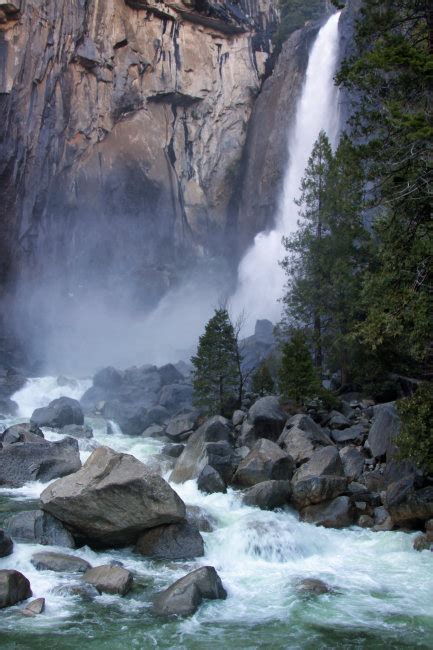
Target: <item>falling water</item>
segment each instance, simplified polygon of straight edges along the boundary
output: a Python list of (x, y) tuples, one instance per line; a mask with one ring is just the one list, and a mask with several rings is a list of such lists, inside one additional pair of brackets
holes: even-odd
[(281, 312), (280, 300), (285, 282), (284, 274), (278, 262), (285, 256), (281, 238), (297, 229), (297, 207), (294, 201), (299, 195), (300, 183), (315, 141), (321, 130), (325, 130), (334, 146), (338, 136), (338, 91), (333, 82), (338, 58), (338, 25), (340, 13), (336, 13), (327, 21), (318, 34), (310, 54), (303, 89), (298, 102), (295, 119), (288, 138), (289, 162), (286, 171), (275, 227), (272, 231), (261, 232), (255, 238), (253, 245), (241, 261), (238, 272), (238, 284), (237, 289), (231, 301), (233, 311), (244, 310), (247, 328), (251, 329), (258, 318), (269, 318), (275, 322), (279, 320)]

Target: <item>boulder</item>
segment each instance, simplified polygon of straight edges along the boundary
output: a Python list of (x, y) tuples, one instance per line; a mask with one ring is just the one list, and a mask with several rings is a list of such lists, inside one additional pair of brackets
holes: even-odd
[(433, 515), (433, 486), (426, 487), (419, 490), (415, 490), (410, 479), (406, 477), (388, 487), (384, 502), (385, 507), (388, 511), (394, 523), (401, 524), (406, 522), (419, 520), (424, 521), (429, 520)]
[(8, 556), (12, 554), (13, 550), (13, 544), (12, 540), (8, 534), (2, 529), (0, 529), (0, 558)]
[(199, 531), (204, 532), (211, 532), (216, 528), (217, 522), (215, 518), (204, 509), (198, 506), (192, 505), (186, 505), (186, 519), (188, 523), (196, 527)]
[(271, 510), (286, 506), (291, 498), (292, 490), (290, 481), (270, 480), (259, 483), (243, 492), (242, 499), (243, 505), (253, 506), (265, 510)]
[(297, 482), (302, 480), (316, 476), (331, 475), (340, 476), (344, 476), (344, 468), (337, 448), (333, 446), (319, 448), (313, 452), (312, 457), (296, 471), (293, 477), (293, 482)]
[(73, 424), (80, 425), (84, 425), (84, 416), (80, 404), (77, 400), (67, 397), (61, 397), (51, 402), (47, 407), (38, 408), (34, 411), (31, 417), (31, 422), (40, 427), (60, 428), (66, 425)]
[(319, 476), (308, 477), (292, 484), (292, 500), (297, 509), (301, 509), (312, 504), (318, 504), (335, 498), (344, 493), (347, 488), (347, 478), (340, 476), (325, 475)]
[(331, 433), (332, 440), (339, 444), (350, 442), (358, 443), (361, 444), (366, 434), (366, 430), (363, 424), (356, 424), (350, 427), (340, 430), (334, 429)]
[(219, 472), (209, 465), (206, 465), (203, 469), (199, 475), (197, 479), (197, 486), (200, 491), (207, 494), (218, 493), (226, 493), (226, 485), (223, 480)]
[(158, 373), (160, 377), (162, 386), (179, 383), (184, 381), (185, 377), (174, 365), (169, 363), (163, 366), (158, 369)]
[(364, 528), (372, 528), (374, 525), (374, 521), (372, 517), (364, 514), (359, 516), (357, 523), (358, 526)]
[(93, 436), (93, 432), (92, 428), (88, 425), (80, 425), (73, 424), (67, 425), (62, 427), (60, 433), (66, 436), (70, 436), (74, 438), (81, 439), (91, 439)]
[(66, 530), (60, 521), (51, 515), (41, 510), (35, 510), (33, 511), (23, 511), (18, 513), (7, 520), (6, 525), (6, 530), (15, 541), (20, 542), (27, 542), (44, 545), (59, 546), (70, 548), (75, 548), (75, 542), (70, 532)]
[(18, 412), (18, 404), (14, 401), (6, 397), (0, 397), (0, 414), (7, 416), (16, 416)]
[(361, 475), (364, 467), (365, 457), (362, 451), (356, 447), (350, 446), (346, 446), (340, 450), (340, 456), (345, 474), (349, 480), (354, 481), (358, 479)]
[(326, 423), (330, 429), (334, 430), (334, 429), (338, 430), (343, 429), (350, 427), (350, 421), (341, 413), (337, 411), (333, 411), (328, 419)]
[(232, 422), (233, 426), (238, 426), (242, 424), (246, 416), (245, 412), (241, 410), (235, 410), (232, 417)]
[(307, 578), (298, 582), (296, 586), (296, 590), (302, 595), (322, 595), (328, 593), (332, 593), (332, 588), (320, 579)]
[(87, 570), (82, 577), (83, 581), (95, 587), (99, 593), (119, 594), (123, 596), (131, 590), (133, 583), (133, 577), (131, 573), (123, 567), (110, 565), (101, 565)]
[(265, 438), (274, 441), (278, 439), (283, 429), (288, 415), (281, 408), (278, 398), (274, 396), (266, 396), (257, 400), (251, 407), (243, 423), (239, 440), (239, 446), (245, 445), (252, 447), (258, 439)]
[(14, 605), (32, 596), (32, 593), (29, 580), (22, 574), (18, 571), (14, 570), (0, 570), (0, 608), (3, 608)]
[(193, 432), (197, 428), (198, 416), (197, 412), (191, 412), (189, 413), (181, 414), (169, 420), (166, 427), (166, 433), (168, 437), (174, 441), (178, 442), (186, 440)]
[(172, 444), (171, 443), (164, 445), (164, 446), (161, 451), (161, 454), (172, 458), (178, 458), (182, 453), (185, 447), (185, 445), (181, 444)]
[(58, 593), (63, 596), (65, 595), (70, 596), (77, 596), (85, 602), (92, 602), (95, 598), (99, 596), (99, 592), (93, 585), (81, 582), (82, 583), (68, 584), (62, 585), (54, 589), (55, 593)]
[(121, 373), (116, 369), (112, 367), (106, 367), (101, 370), (94, 375), (93, 380), (93, 385), (102, 388), (106, 390), (113, 390), (117, 388), (121, 385), (123, 377)]
[(139, 538), (135, 547), (135, 551), (147, 557), (159, 559), (168, 559), (172, 560), (191, 559), (204, 556), (204, 545), (203, 540), (197, 527), (188, 523), (182, 523), (155, 527), (142, 533)]
[(413, 546), (414, 550), (419, 551), (425, 551), (423, 550), (433, 551), (433, 538), (428, 536), (427, 534), (420, 534), (415, 538), (413, 542)]
[(192, 385), (183, 383), (175, 383), (173, 384), (165, 385), (161, 390), (158, 401), (159, 405), (164, 407), (171, 413), (176, 413), (183, 408), (190, 408), (192, 403), (193, 390)]
[(70, 555), (52, 552), (40, 552), (33, 555), (30, 561), (37, 570), (48, 570), (60, 572), (75, 573), (84, 573), (92, 567), (88, 562), (78, 557)]
[(233, 482), (244, 487), (250, 487), (258, 483), (269, 480), (287, 480), (291, 479), (294, 469), (294, 463), (291, 457), (281, 450), (279, 446), (273, 442), (264, 438), (260, 438), (255, 444), (253, 448), (250, 452), (240, 463), (233, 477)]
[(13, 425), (7, 428), (4, 432), (0, 434), (0, 441), (3, 445), (12, 444), (19, 442), (41, 442), (44, 438), (42, 430), (36, 425), (30, 422), (31, 423), (26, 423)]
[(138, 536), (143, 530), (164, 524), (175, 523), (185, 520), (185, 507), (183, 502), (166, 481), (159, 476), (150, 472), (146, 466), (131, 455), (118, 453), (106, 447), (100, 447), (94, 451), (81, 469), (74, 474), (53, 483), (42, 492), (41, 497), (42, 508), (62, 521), (77, 535), (94, 544), (105, 546), (124, 546), (135, 542)]
[(393, 441), (400, 432), (401, 428), (401, 421), (398, 415), (394, 403), (381, 405), (375, 409), (375, 416), (373, 424), (368, 435), (368, 442), (369, 448), (373, 457), (378, 458), (386, 455), (388, 460), (390, 460), (395, 449)]
[(309, 416), (302, 414), (298, 414), (289, 419), (278, 441), (279, 446), (283, 448), (294, 460), (297, 465), (309, 460), (317, 448), (323, 446), (333, 445), (332, 441), (327, 435)]
[(336, 498), (317, 505), (311, 505), (302, 509), (300, 513), (301, 520), (310, 523), (329, 528), (342, 528), (354, 524), (354, 510), (348, 496), (340, 496)]
[(37, 481), (46, 482), (58, 477), (62, 477), (77, 471), (81, 466), (77, 439), (65, 438), (56, 442), (51, 442), (37, 438), (38, 442), (18, 442), (4, 446), (0, 450), (0, 486), (19, 487), (30, 481)]
[(214, 416), (201, 425), (189, 438), (184, 451), (178, 459), (169, 480), (180, 483), (197, 478), (205, 466), (209, 465), (218, 471), (226, 483), (230, 481), (234, 468), (234, 451), (229, 441), (231, 431), (228, 421), (221, 416)]
[(116, 400), (110, 400), (103, 405), (102, 414), (105, 419), (114, 420), (119, 426), (125, 435), (136, 436), (141, 435), (146, 428), (153, 423), (149, 421), (147, 408), (143, 405), (139, 405), (134, 403), (130, 404), (124, 401)]
[(28, 603), (26, 607), (22, 611), (21, 609), (21, 614), (25, 616), (32, 617), (36, 616), (44, 612), (45, 608), (45, 598), (38, 598)]
[(156, 596), (153, 605), (153, 614), (160, 616), (188, 616), (194, 614), (204, 599), (225, 599), (227, 595), (220, 578), (214, 568), (210, 566), (205, 566), (196, 569), (182, 578), (178, 580), (167, 589)]

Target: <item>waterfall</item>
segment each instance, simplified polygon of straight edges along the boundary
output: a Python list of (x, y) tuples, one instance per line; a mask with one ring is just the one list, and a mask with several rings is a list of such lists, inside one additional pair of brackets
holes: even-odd
[(281, 305), (279, 301), (283, 294), (285, 279), (284, 274), (278, 263), (285, 256), (281, 238), (297, 229), (298, 208), (294, 202), (299, 194), (300, 183), (315, 141), (323, 128), (334, 146), (338, 136), (339, 119), (338, 112), (338, 91), (333, 81), (338, 59), (338, 25), (340, 12), (332, 15), (319, 32), (310, 53), (304, 85), (297, 106), (294, 123), (289, 131), (288, 142), (289, 160), (284, 178), (284, 182), (274, 229), (258, 233), (253, 244), (239, 264), (237, 289), (231, 299), (230, 304), (234, 312), (244, 311), (246, 329), (252, 330), (257, 319), (266, 317), (276, 323), (281, 317)]

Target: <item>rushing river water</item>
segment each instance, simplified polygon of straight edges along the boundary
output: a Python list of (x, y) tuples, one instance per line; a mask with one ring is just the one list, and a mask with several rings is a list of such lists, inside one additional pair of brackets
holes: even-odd
[[(359, 528), (330, 530), (299, 522), (296, 514), (288, 509), (275, 512), (267, 512), (241, 505), (236, 491), (205, 496), (198, 491), (193, 480), (182, 485), (173, 486), (185, 502), (205, 508), (218, 522), (213, 533), (204, 533), (205, 557), (186, 562), (149, 561), (127, 549), (99, 552), (84, 547), (73, 552), (96, 566), (117, 558), (134, 573), (135, 587), (126, 597), (102, 595), (90, 603), (62, 592), (62, 586), (80, 580), (76, 576), (35, 569), (29, 561), (36, 551), (66, 549), (28, 544), (15, 544), (13, 555), (0, 560), (0, 568), (17, 568), (30, 579), (34, 597), (46, 597), (46, 613), (30, 620), (18, 614), (22, 604), (0, 612), (0, 647), (5, 650), (90, 648), (111, 650), (135, 648), (220, 649), (252, 650), (258, 648), (274, 649), (293, 648), (433, 648), (433, 553), (412, 551), (413, 534), (390, 532), (375, 533)], [(154, 594), (194, 568), (204, 564), (214, 565), (228, 592), (228, 600), (206, 602), (192, 618), (169, 622), (151, 617), (149, 607)], [(21, 420), (28, 419), (33, 409), (62, 394), (77, 397), (88, 387), (89, 382), (80, 382), (74, 387), (59, 388), (54, 378), (31, 379), (14, 398), (19, 404)], [(104, 421), (91, 419), (95, 442), (132, 454), (144, 462), (159, 451), (161, 443), (148, 439), (124, 436), (118, 428), (108, 435)], [(37, 507), (37, 499), (44, 485), (32, 482), (19, 490), (0, 490), (0, 517), (3, 521), (10, 512)], [(333, 587), (333, 593), (317, 596), (301, 596), (296, 589), (297, 580), (308, 577), (322, 579)], [(83, 442), (82, 460), (91, 453)], [(56, 439), (58, 434), (46, 431), (47, 438)]]

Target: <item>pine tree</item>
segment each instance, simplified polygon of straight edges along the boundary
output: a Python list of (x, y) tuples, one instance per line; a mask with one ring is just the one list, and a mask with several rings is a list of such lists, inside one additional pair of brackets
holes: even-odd
[(275, 384), (267, 362), (265, 360), (257, 369), (252, 376), (252, 388), (253, 392), (261, 396), (270, 395), (274, 393), (275, 389)]
[(227, 310), (221, 308), (214, 311), (214, 315), (206, 325), (204, 334), (200, 338), (196, 356), (192, 357), (191, 361), (194, 367), (193, 375), (194, 403), (207, 414), (220, 414), (225, 415), (239, 404), (239, 394), (242, 381), (240, 369), (240, 356), (236, 334)]
[(316, 370), (315, 370), (305, 334), (300, 330), (293, 330), (291, 336), (290, 340), (282, 345), (282, 357), (279, 372), (279, 384), (281, 393), (285, 398), (292, 399), (299, 405), (303, 404), (309, 399), (318, 395), (320, 391), (320, 382)]

